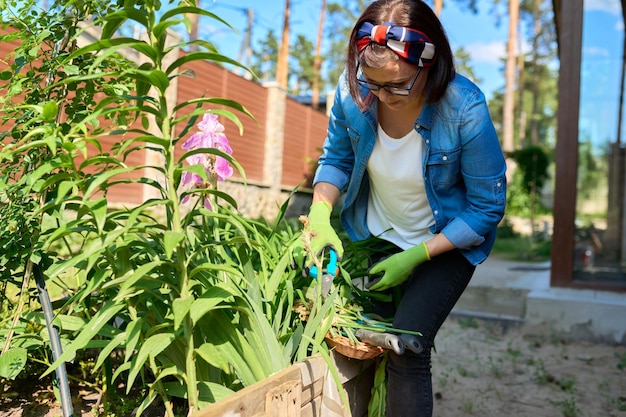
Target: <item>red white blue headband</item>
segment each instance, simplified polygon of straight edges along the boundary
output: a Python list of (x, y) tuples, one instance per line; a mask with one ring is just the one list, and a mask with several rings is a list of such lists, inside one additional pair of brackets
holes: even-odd
[(375, 25), (365, 21), (357, 31), (357, 47), (359, 52), (373, 42), (377, 44), (386, 46), (407, 62), (420, 67), (429, 67), (433, 65), (435, 54), (435, 46), (425, 34), (417, 30), (405, 27), (397, 26), (391, 22), (386, 22), (381, 25)]

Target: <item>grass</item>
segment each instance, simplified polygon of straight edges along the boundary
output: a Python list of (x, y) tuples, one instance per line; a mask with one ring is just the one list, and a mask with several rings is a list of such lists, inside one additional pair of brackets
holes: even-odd
[(498, 255), (510, 260), (544, 262), (550, 260), (551, 245), (551, 241), (540, 241), (529, 236), (518, 235), (511, 237), (497, 237), (491, 253)]

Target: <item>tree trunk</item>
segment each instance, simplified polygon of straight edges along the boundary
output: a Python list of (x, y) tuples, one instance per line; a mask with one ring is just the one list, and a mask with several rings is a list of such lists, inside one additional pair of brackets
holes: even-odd
[(505, 71), (506, 81), (503, 114), (503, 140), (502, 147), (505, 152), (509, 152), (514, 150), (514, 108), (515, 86), (515, 44), (517, 36), (517, 27), (519, 19), (519, 0), (509, 0), (509, 34), (507, 48), (506, 70)]
[[(190, 13), (186, 15), (190, 22), (190, 27), (189, 40), (190, 42), (198, 40), (199, 28), (199, 14), (195, 13)], [(192, 43), (189, 47), (189, 52), (198, 51), (198, 46)], [(196, 0), (196, 4), (199, 9), (201, 7), (200, 0)]]
[[(246, 9), (247, 19), (247, 26), (245, 34), (241, 45), (239, 54), (238, 59), (239, 62), (248, 67), (251, 65), (252, 53), (251, 41), (252, 37), (252, 31), (254, 20), (254, 9), (250, 8)], [(247, 79), (251, 79), (250, 73), (246, 71), (243, 71), (243, 76)]]
[(279, 50), (277, 66), (276, 80), (279, 86), (287, 91), (288, 85), (288, 63), (289, 53), (290, 9), (290, 0), (285, 0), (284, 18), (282, 38)]
[(443, 0), (434, 0), (434, 6), (433, 8), (435, 13), (437, 17), (440, 17), (442, 8), (443, 6)]
[(538, 118), (539, 108), (539, 88), (540, 76), (538, 67), (540, 59), (539, 52), (539, 40), (542, 32), (541, 13), (541, 0), (535, 0), (534, 20), (535, 18), (532, 60), (535, 67), (533, 74), (532, 92), (533, 96), (531, 115), (531, 144), (536, 146), (539, 142), (539, 122)]
[(518, 141), (516, 145), (514, 142), (514, 148), (522, 148), (526, 146), (526, 137), (527, 115), (524, 105), (524, 96), (525, 90), (524, 86), (525, 68), (525, 58), (522, 52), (522, 42), (521, 37), (518, 37), (518, 52), (517, 76), (519, 87), (517, 88), (518, 102)]
[(323, 36), (323, 31), (325, 16), (326, 4), (326, 0), (322, 0), (322, 4), (318, 26), (318, 31), (315, 52), (313, 74), (312, 97), (312, 107), (317, 110), (319, 109), (320, 91), (321, 61), (321, 47)]

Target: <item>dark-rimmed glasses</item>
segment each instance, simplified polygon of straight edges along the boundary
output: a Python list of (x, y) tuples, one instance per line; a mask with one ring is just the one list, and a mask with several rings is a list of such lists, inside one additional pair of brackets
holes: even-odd
[[(421, 71), (422, 67), (418, 67), (415, 75), (409, 85), (405, 86), (399, 86), (379, 84), (362, 79), (357, 76), (357, 83), (361, 86), (375, 92), (383, 89), (389, 93), (395, 95), (402, 96), (406, 96), (410, 95), (410, 93)], [(359, 67), (357, 65), (357, 75), (359, 71)]]

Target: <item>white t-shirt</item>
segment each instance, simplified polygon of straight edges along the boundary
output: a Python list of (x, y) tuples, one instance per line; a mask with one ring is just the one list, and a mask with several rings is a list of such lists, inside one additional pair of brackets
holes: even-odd
[(425, 191), (422, 169), (422, 145), (423, 141), (421, 135), (413, 129), (403, 138), (395, 139), (388, 136), (379, 125), (376, 143), (367, 165), (371, 188), (368, 201), (367, 225), (373, 235), (391, 242), (404, 250), (417, 245), (433, 236), (428, 227), (435, 223)]

